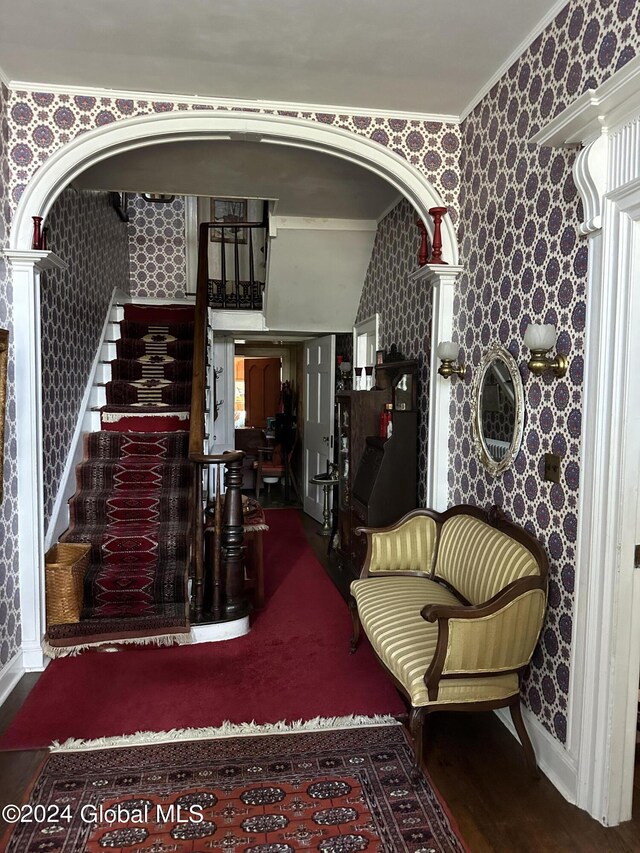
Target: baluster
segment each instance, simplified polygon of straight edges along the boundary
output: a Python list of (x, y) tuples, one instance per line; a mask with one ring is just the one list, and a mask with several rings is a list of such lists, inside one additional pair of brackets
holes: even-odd
[(221, 271), (222, 283), (223, 303), (222, 307), (227, 308), (227, 292), (226, 269), (226, 255), (225, 232), (224, 226), (220, 226), (221, 238)]
[(234, 230), (235, 237), (234, 244), (234, 262), (235, 284), (235, 297), (236, 307), (240, 309), (240, 276), (239, 253), (239, 232), (240, 230), (237, 226)]
[(255, 284), (254, 280), (255, 276), (254, 271), (253, 242), (253, 227), (248, 227), (249, 253), (249, 273), (250, 283), (251, 305), (251, 310), (255, 309)]
[(196, 623), (202, 621), (203, 615), (204, 587), (204, 515), (202, 503), (202, 469), (199, 464), (193, 464), (194, 484), (193, 488), (195, 529), (194, 542), (194, 600), (195, 610), (194, 619)]
[(221, 599), (222, 595), (221, 576), (221, 542), (222, 520), (222, 496), (221, 491), (222, 479), (220, 465), (216, 464), (212, 472), (215, 493), (214, 514), (213, 571), (213, 582), (212, 615), (214, 621), (221, 620), (222, 610)]
[(240, 618), (246, 614), (248, 609), (244, 591), (243, 519), (241, 494), (242, 476), (242, 458), (226, 463), (224, 517), (222, 535), (222, 555), (225, 584), (225, 599), (224, 617)]

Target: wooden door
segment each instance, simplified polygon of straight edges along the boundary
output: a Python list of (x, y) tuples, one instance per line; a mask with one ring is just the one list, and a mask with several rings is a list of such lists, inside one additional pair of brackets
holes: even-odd
[(246, 426), (265, 429), (267, 425), (266, 418), (275, 416), (279, 409), (281, 386), (281, 358), (245, 358), (244, 363)]

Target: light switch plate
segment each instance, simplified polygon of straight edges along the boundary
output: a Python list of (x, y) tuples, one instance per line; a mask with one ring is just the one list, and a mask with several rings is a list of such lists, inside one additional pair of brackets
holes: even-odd
[(560, 481), (560, 468), (561, 458), (559, 454), (545, 453), (544, 458), (544, 480), (559, 483)]

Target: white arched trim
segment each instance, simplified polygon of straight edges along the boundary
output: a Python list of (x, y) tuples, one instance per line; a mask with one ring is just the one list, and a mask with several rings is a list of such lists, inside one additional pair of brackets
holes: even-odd
[[(30, 249), (32, 237), (32, 216), (46, 216), (59, 193), (82, 172), (96, 163), (120, 153), (155, 144), (189, 140), (243, 140), (303, 148), (338, 157), (365, 168), (387, 181), (412, 203), (432, 235), (433, 225), (428, 208), (442, 205), (442, 200), (426, 177), (403, 158), (379, 144), (351, 132), (309, 120), (259, 114), (193, 111), (147, 115), (124, 120), (97, 128), (78, 137), (58, 150), (42, 165), (26, 187), (17, 208), (10, 243), (11, 249)], [(442, 225), (443, 256), (450, 264), (458, 264), (458, 251), (454, 227), (449, 217), (444, 217)]]
[[(32, 251), (32, 216), (46, 217), (57, 197), (79, 174), (98, 162), (130, 150), (169, 142), (191, 140), (243, 140), (303, 148), (320, 152), (354, 163), (384, 179), (411, 202), (432, 236), (433, 224), (428, 208), (442, 205), (441, 198), (423, 174), (400, 156), (378, 144), (347, 131), (308, 120), (260, 114), (193, 111), (135, 117), (98, 128), (80, 136), (57, 151), (40, 167), (25, 188), (13, 219), (9, 250), (4, 253), (11, 265), (14, 283), (14, 324), (20, 332), (15, 339), (17, 398), (18, 451), (27, 473), (19, 482), (20, 530), (20, 577), (23, 644), (21, 652), (22, 669), (41, 669), (43, 665), (41, 642), (45, 626), (43, 579), (44, 543), (44, 515), (41, 466), (42, 459), (39, 295), (41, 270), (62, 263), (52, 252)], [(442, 221), (443, 256), (452, 266), (458, 263), (458, 251), (455, 230), (449, 216)], [(446, 459), (446, 441), (438, 455)]]

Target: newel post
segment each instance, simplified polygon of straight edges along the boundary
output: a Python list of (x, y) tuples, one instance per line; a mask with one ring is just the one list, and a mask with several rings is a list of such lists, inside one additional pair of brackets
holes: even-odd
[(247, 614), (248, 607), (244, 592), (243, 516), (241, 495), (242, 475), (242, 458), (226, 462), (224, 512), (221, 542), (223, 566), (223, 573), (225, 581), (225, 599), (224, 614), (226, 618), (239, 618)]

